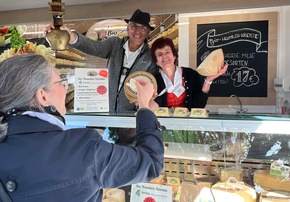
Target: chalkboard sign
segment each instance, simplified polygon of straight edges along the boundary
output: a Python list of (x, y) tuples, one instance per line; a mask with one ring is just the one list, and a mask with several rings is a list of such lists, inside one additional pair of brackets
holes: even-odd
[(264, 20), (260, 21), (231, 22), (223, 23), (197, 24), (197, 55), (196, 59), (197, 66), (204, 60), (209, 53), (216, 49), (221, 48), (224, 53), (225, 62), (229, 65), (227, 72), (222, 76), (214, 80), (209, 95), (212, 97), (227, 97), (234, 94), (240, 97), (267, 97), (268, 87), (268, 44), (269, 20)]
[(230, 95), (234, 94), (238, 96), (244, 105), (276, 105), (276, 93), (274, 89), (274, 82), (277, 72), (277, 56), (278, 20), (278, 12), (245, 13), (241, 14), (214, 15), (194, 17), (189, 17), (189, 66), (195, 70), (203, 59), (212, 51), (219, 48), (223, 49), (226, 61), (229, 65), (228, 71), (221, 77), (215, 80), (211, 87), (207, 104), (212, 105), (232, 105), (236, 104), (233, 99), (229, 99)]

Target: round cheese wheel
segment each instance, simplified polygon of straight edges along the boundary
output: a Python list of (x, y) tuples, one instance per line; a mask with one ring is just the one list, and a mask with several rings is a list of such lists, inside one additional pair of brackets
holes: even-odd
[(137, 71), (128, 75), (124, 82), (124, 87), (125, 95), (129, 101), (133, 102), (137, 102), (138, 101), (137, 94), (137, 89), (135, 84), (136, 80), (147, 80), (153, 83), (154, 89), (157, 90), (157, 83), (155, 77), (150, 73), (143, 71)]

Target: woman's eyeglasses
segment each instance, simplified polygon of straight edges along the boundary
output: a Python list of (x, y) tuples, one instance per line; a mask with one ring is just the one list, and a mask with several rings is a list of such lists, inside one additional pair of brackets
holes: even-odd
[(66, 91), (68, 88), (68, 79), (66, 78), (64, 78), (60, 80), (53, 83), (56, 84), (58, 83), (65, 87)]

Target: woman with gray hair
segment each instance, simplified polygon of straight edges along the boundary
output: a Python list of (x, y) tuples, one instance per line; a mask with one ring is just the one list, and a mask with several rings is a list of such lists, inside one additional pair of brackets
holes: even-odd
[(152, 110), (155, 105), (153, 98), (156, 94), (152, 83), (140, 80), (136, 82), (138, 94), (138, 100), (140, 108), (136, 116), (136, 147), (130, 147), (111, 144), (103, 140), (96, 130), (88, 128), (65, 130), (65, 122), (63, 116), (66, 112), (65, 103), (67, 80), (60, 77), (54, 67), (41, 55), (27, 54), (10, 58), (0, 62), (0, 134), (1, 138), (0, 147), (0, 201), (11, 200), (17, 202), (51, 201), (58, 202), (68, 201), (72, 202), (91, 201), (102, 201), (102, 189), (122, 186), (135, 183), (148, 181), (158, 176), (163, 168), (164, 149), (161, 137), (160, 126)]

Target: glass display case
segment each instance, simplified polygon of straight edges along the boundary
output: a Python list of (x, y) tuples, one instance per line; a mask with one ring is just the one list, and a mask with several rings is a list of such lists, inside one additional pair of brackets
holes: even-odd
[[(256, 169), (269, 170), (270, 164), (275, 160), (282, 159), (287, 163), (290, 158), (290, 129), (289, 125), (290, 121), (290, 116), (286, 115), (270, 114), (238, 114), (234, 115), (226, 114), (217, 114), (213, 113), (205, 118), (179, 117), (159, 117), (158, 120), (166, 129), (163, 133), (163, 137), (165, 148), (165, 172), (170, 176), (178, 177), (182, 180), (193, 181), (197, 179), (206, 178), (211, 181), (215, 182), (219, 180), (219, 172), (221, 168), (228, 168), (235, 167), (243, 170), (243, 181), (253, 185), (253, 174)], [(66, 114), (67, 127), (84, 127), (101, 128), (108, 127), (135, 128), (136, 123), (134, 114), (85, 113), (83, 114)]]

